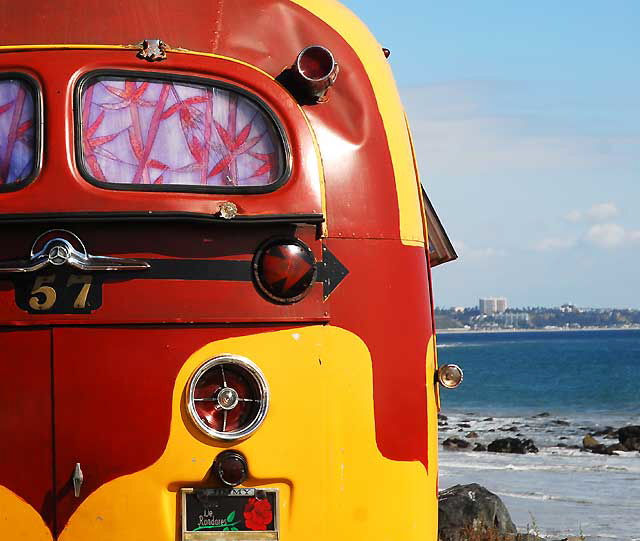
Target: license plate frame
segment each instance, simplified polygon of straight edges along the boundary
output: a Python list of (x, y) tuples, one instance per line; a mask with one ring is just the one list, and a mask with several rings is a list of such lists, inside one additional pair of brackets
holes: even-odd
[[(180, 493), (181, 521), (181, 541), (279, 541), (279, 490), (275, 488), (181, 488)], [(254, 530), (250, 528), (260, 524), (254, 521), (264, 520), (264, 516), (256, 508), (256, 504), (258, 508), (271, 507), (272, 521), (262, 529)], [(245, 512), (250, 500), (254, 500), (251, 507), (256, 509), (255, 520), (247, 523)], [(269, 505), (257, 503), (265, 499)]]

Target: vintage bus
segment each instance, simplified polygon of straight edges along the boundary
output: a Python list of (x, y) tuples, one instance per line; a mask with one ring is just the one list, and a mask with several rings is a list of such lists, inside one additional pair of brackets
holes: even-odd
[(420, 187), (409, 131), (387, 59), (388, 55), (353, 14), (333, 0), (184, 0), (175, 4), (140, 0), (38, 2), (24, 0), (5, 5), (0, 23), (0, 428), (0, 539), (28, 541), (323, 540), (436, 540), (438, 382), (453, 387), (462, 376), (453, 365), (437, 370), (429, 266), (456, 256)]

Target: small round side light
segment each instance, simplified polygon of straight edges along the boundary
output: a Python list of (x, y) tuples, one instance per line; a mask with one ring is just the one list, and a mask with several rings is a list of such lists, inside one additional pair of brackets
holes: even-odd
[(248, 478), (248, 464), (246, 459), (243, 455), (236, 451), (227, 450), (221, 453), (217, 456), (213, 464), (213, 471), (215, 475), (222, 484), (229, 487), (234, 487), (243, 483)]
[(437, 374), (439, 383), (444, 387), (450, 389), (458, 387), (463, 382), (463, 371), (457, 364), (447, 364), (439, 367)]

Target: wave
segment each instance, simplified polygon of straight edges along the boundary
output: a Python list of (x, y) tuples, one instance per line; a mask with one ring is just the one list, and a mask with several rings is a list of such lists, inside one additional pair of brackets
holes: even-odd
[(592, 505), (597, 503), (591, 500), (562, 496), (557, 496), (536, 492), (517, 493), (496, 491), (495, 493), (499, 496), (542, 501), (556, 501), (581, 504), (584, 505)]
[[(579, 457), (580, 464), (574, 461), (570, 462), (565, 459), (570, 459), (579, 455), (567, 455), (541, 453), (536, 455), (516, 455), (522, 462), (518, 464), (513, 461), (506, 463), (502, 461), (506, 458), (504, 454), (481, 454), (473, 452), (469, 453), (458, 451), (446, 451), (440, 454), (440, 469), (461, 470), (477, 470), (550, 472), (599, 473), (640, 474), (640, 461), (634, 453), (631, 459), (626, 461), (624, 457), (603, 457), (599, 455), (585, 454)], [(465, 456), (464, 462), (450, 460), (454, 456)], [(611, 460), (616, 460), (616, 464), (611, 464)], [(607, 460), (607, 463), (602, 463), (601, 460)]]

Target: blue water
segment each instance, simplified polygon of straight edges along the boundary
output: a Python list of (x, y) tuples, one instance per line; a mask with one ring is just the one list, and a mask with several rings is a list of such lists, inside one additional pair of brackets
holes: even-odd
[[(440, 450), (439, 487), (478, 482), (501, 497), (520, 531), (527, 531), (534, 523), (536, 532), (554, 539), (583, 535), (586, 541), (640, 541), (640, 452), (622, 452), (615, 456), (597, 455), (581, 450), (583, 436), (609, 426), (640, 425), (640, 330), (617, 331), (525, 332), (493, 333), (438, 334), (439, 363), (453, 362), (462, 366), (465, 376), (459, 389), (441, 391), (442, 413), (449, 418), (441, 423), (439, 438), (457, 437), (486, 445), (499, 437), (532, 438), (540, 450), (538, 454), (516, 455), (482, 452)], [(598, 436), (600, 442), (609, 445), (618, 440)], [(536, 416), (547, 411), (549, 416)]]
[(610, 331), (531, 332), (442, 334), (437, 337), (439, 363), (454, 362), (464, 369), (464, 384), (453, 392), (442, 393), (443, 409), (468, 410), (491, 408), (494, 413), (549, 411), (553, 413), (640, 413), (640, 330)]

